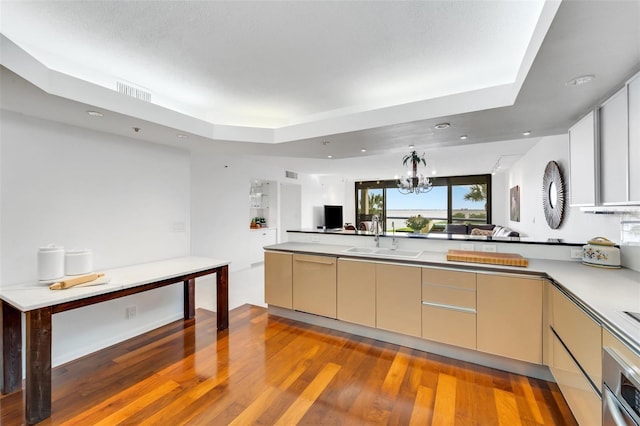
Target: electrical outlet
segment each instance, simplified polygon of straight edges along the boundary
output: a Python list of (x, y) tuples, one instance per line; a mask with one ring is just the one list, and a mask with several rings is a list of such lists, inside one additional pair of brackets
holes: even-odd
[(483, 244), (482, 247), (482, 251), (485, 252), (497, 252), (497, 246), (494, 244)]
[(130, 306), (126, 308), (126, 318), (127, 320), (132, 319), (136, 317), (137, 311), (136, 306)]
[(581, 248), (571, 248), (571, 258), (574, 259), (582, 259), (583, 251), (583, 249)]
[(474, 244), (472, 243), (462, 243), (461, 245), (461, 249), (464, 250), (470, 251), (474, 251)]

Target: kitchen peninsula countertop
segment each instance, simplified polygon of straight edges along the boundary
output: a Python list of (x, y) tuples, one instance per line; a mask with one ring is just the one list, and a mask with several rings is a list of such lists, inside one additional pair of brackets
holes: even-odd
[[(384, 238), (404, 238), (420, 240), (453, 241), (474, 241), (479, 242), (486, 241), (512, 243), (553, 245), (568, 246), (582, 246), (587, 242), (568, 242), (561, 239), (537, 240), (526, 237), (499, 237), (464, 234), (457, 234), (440, 232), (424, 233), (411, 233), (399, 231), (395, 233), (391, 232), (384, 232), (379, 235)], [(370, 231), (333, 229), (300, 229), (298, 230), (287, 230), (287, 232), (294, 233), (314, 234), (337, 235), (366, 236), (374, 237), (374, 233)]]
[(599, 321), (605, 327), (625, 341), (640, 357), (640, 323), (629, 316), (623, 311), (640, 312), (640, 273), (627, 268), (615, 269), (607, 269), (587, 266), (578, 261), (565, 261), (538, 259), (529, 259), (529, 267), (519, 267), (448, 261), (445, 252), (423, 251), (417, 258), (395, 257), (348, 252), (345, 251), (354, 246), (295, 242), (290, 242), (264, 247), (267, 250), (325, 255), (418, 265), (472, 270), (480, 272), (511, 273), (540, 276), (549, 279)]

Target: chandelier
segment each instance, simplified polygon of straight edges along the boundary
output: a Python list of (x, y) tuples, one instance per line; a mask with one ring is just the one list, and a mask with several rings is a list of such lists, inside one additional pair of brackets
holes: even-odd
[(426, 167), (426, 162), (424, 158), (424, 153), (420, 157), (415, 150), (403, 157), (403, 165), (406, 166), (408, 162), (413, 166), (407, 177), (403, 177), (398, 180), (398, 191), (403, 194), (408, 194), (412, 193), (416, 194), (427, 193), (432, 189), (433, 185), (429, 177), (427, 177), (422, 174), (418, 174), (417, 167), (421, 161)]

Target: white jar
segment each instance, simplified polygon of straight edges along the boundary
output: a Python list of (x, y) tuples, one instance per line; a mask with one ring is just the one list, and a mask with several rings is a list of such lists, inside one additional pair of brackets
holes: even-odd
[(92, 253), (90, 249), (75, 249), (71, 250), (67, 250), (65, 254), (65, 275), (80, 275), (89, 273), (93, 271)]
[(48, 246), (40, 247), (38, 253), (38, 279), (41, 281), (49, 281), (59, 279), (64, 277), (64, 268), (65, 264), (64, 257), (64, 247), (59, 246), (55, 246), (55, 244), (49, 244)]

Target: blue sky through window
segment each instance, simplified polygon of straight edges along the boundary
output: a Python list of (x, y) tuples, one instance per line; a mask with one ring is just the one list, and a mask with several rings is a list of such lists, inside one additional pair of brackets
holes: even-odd
[[(447, 209), (447, 186), (436, 186), (429, 193), (417, 195), (413, 194), (401, 194), (396, 188), (387, 188), (387, 210), (406, 209), (413, 210), (424, 209), (428, 210), (435, 209)], [(484, 209), (485, 202), (476, 202), (464, 200), (464, 196), (469, 190), (469, 186), (463, 186), (457, 185), (452, 188), (453, 205), (455, 209)]]

